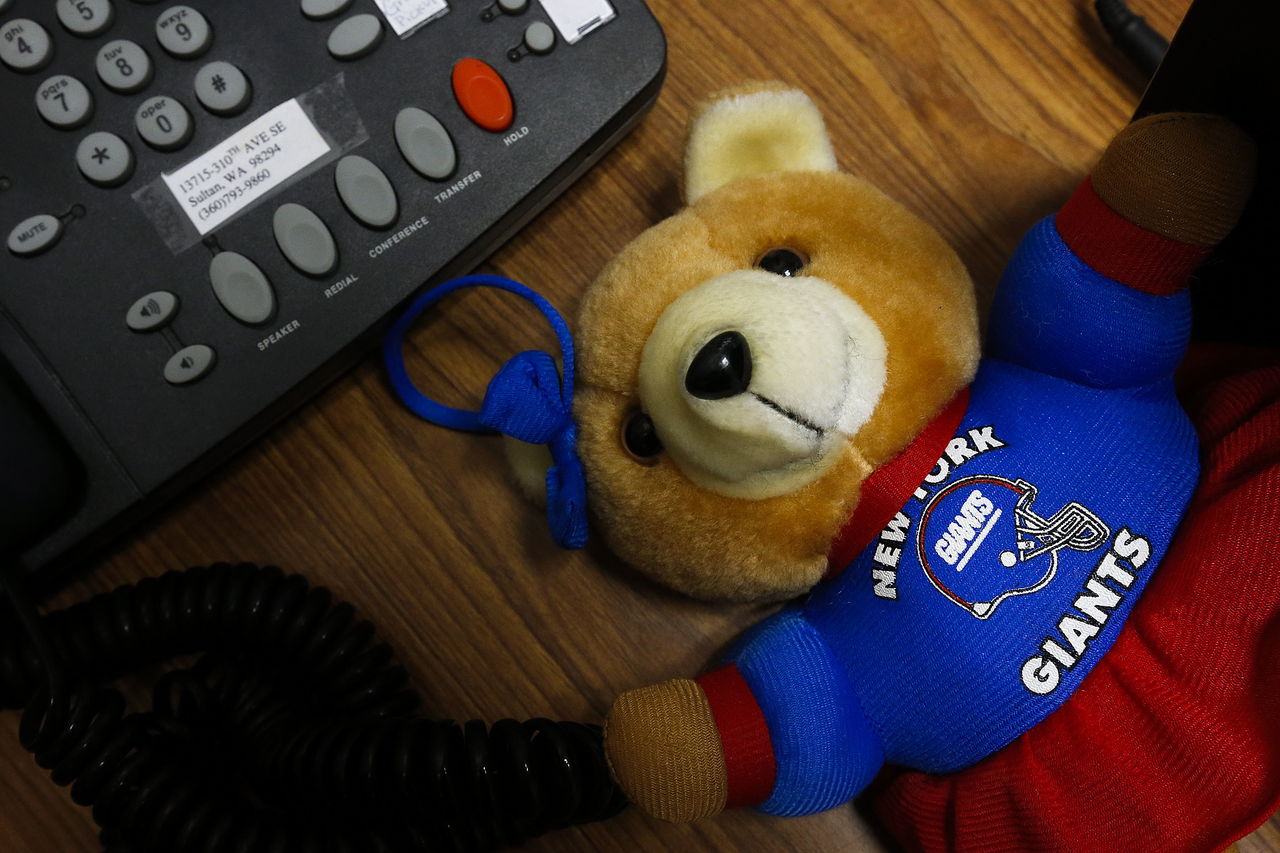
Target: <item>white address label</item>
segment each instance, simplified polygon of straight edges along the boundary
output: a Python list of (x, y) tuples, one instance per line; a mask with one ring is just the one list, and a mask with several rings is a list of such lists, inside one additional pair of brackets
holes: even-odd
[(616, 12), (607, 0), (541, 0), (543, 7), (567, 44), (574, 44), (590, 32), (616, 18)]
[(397, 35), (402, 38), (419, 27), (448, 11), (447, 0), (375, 0), (376, 4), (382, 12)]
[(265, 196), (282, 183), (331, 150), (329, 145), (294, 98), (276, 107), (176, 171), (162, 175), (162, 179), (198, 232), (203, 236)]

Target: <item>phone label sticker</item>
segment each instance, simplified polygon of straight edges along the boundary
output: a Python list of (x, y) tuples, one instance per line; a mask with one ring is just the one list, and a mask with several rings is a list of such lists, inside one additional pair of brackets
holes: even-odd
[(541, 0), (543, 7), (558, 30), (563, 40), (568, 44), (575, 44), (589, 33), (612, 20), (616, 17), (616, 12), (607, 0)]
[(405, 38), (424, 25), (447, 12), (449, 7), (446, 0), (374, 0), (397, 36)]
[(331, 148), (295, 98), (282, 104), (263, 115), (176, 171), (161, 176), (164, 183), (200, 235), (205, 235), (265, 196), (306, 167), (330, 152)]

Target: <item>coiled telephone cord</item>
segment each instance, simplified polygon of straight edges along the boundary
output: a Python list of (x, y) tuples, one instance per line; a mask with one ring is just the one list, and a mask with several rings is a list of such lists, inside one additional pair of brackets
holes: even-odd
[[(19, 739), (58, 785), (70, 785), (73, 801), (91, 807), (109, 853), (397, 853), (401, 851), (482, 851), (516, 844), (554, 829), (609, 818), (626, 805), (605, 764), (599, 727), (546, 720), (453, 723), (422, 718), (405, 671), (348, 603), (334, 601), (329, 591), (273, 567), (220, 564), (146, 579), (39, 618), (9, 577), (10, 601), (0, 603), (0, 708), (23, 708)], [(158, 677), (148, 712), (129, 713), (123, 694), (105, 682), (180, 656), (199, 655), (194, 662)]]

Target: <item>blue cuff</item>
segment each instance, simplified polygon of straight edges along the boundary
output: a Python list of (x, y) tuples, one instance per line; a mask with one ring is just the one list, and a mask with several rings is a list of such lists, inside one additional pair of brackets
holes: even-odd
[(868, 784), (884, 763), (883, 748), (861, 708), (853, 687), (819, 633), (797, 610), (786, 610), (759, 626), (732, 658), (759, 703), (769, 729), (775, 754), (776, 779), (773, 791), (760, 810), (777, 816), (798, 816), (824, 811), (850, 800)]

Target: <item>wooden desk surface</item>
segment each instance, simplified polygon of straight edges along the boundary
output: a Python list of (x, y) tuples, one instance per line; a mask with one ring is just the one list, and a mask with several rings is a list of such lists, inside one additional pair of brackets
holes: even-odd
[[(679, 599), (632, 576), (598, 546), (572, 555), (552, 546), (539, 515), (509, 484), (499, 441), (454, 434), (416, 420), (393, 400), (372, 357), (235, 461), (118, 547), (61, 598), (63, 603), (176, 567), (230, 559), (280, 564), (356, 603), (405, 660), (433, 715), (458, 719), (544, 716), (597, 722), (620, 690), (703, 669), (726, 643), (761, 614), (751, 607), (710, 607)], [(597, 270), (632, 237), (677, 207), (676, 169), (690, 105), (711, 91), (751, 78), (785, 80), (810, 90), (824, 109), (842, 166), (873, 181), (933, 224), (956, 246), (986, 296), (1023, 229), (1061, 202), (1135, 106), (1141, 81), (1106, 44), (1085, 0), (789, 0), (649, 0), (669, 38), (669, 75), (658, 105), (628, 139), (485, 266), (540, 288), (569, 315)], [(656, 823), (636, 813), (529, 844), (528, 850), (882, 850), (853, 807), (810, 818), (782, 821), (743, 811), (684, 828)], [(512, 301), (471, 295), (446, 315), (421, 325), (413, 339), (411, 366), (421, 383), (448, 400), (474, 402), (502, 359), (534, 342), (551, 343), (532, 313)], [(73, 853), (97, 849), (92, 822), (16, 745), (16, 713), (0, 714), (0, 850)], [(1172, 33), (1190, 0), (1137, 0), (1133, 5), (1164, 33)], [(1242, 853), (1280, 850), (1280, 822), (1274, 820), (1239, 846)]]

